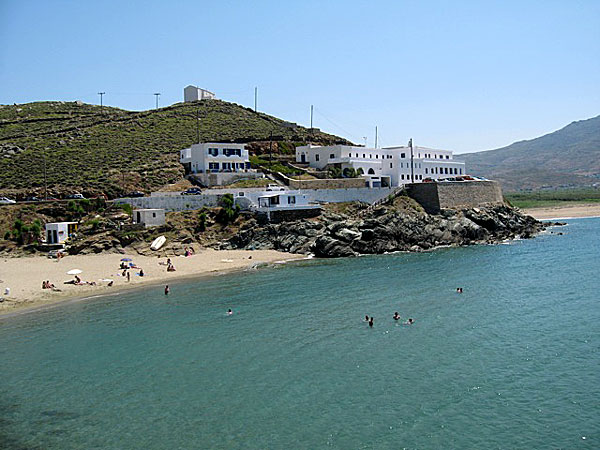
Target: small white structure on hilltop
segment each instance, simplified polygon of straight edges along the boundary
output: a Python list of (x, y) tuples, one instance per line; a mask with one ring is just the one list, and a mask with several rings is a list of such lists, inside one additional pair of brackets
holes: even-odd
[(214, 93), (209, 91), (192, 85), (188, 85), (188, 86), (184, 88), (184, 102), (190, 102), (194, 101), (211, 99), (215, 99), (216, 97)]
[(142, 224), (147, 228), (155, 226), (160, 226), (165, 224), (165, 209), (137, 209), (133, 211), (133, 215), (134, 223)]
[(78, 227), (78, 222), (57, 222), (55, 223), (46, 223), (45, 228), (46, 244), (62, 244), (66, 242), (68, 238), (72, 236), (77, 231)]
[(309, 145), (296, 147), (296, 162), (307, 163), (312, 167), (319, 169), (334, 168), (342, 169), (342, 174), (347, 176), (359, 172), (366, 180), (366, 184), (370, 187), (395, 187), (410, 183), (415, 183), (462, 175), (466, 175), (464, 162), (454, 160), (451, 150), (439, 150), (422, 147), (410, 146), (400, 146), (381, 148), (372, 148), (342, 145), (324, 146), (317, 146)]

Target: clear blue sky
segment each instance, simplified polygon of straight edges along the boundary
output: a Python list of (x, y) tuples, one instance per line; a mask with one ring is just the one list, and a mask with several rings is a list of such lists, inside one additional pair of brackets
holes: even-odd
[(122, 1), (0, 0), (0, 103), (7, 104), (46, 100), (76, 100), (99, 103), (98, 91), (105, 91), (105, 104), (135, 110), (151, 109), (155, 103), (154, 92), (161, 92), (160, 102), (163, 106), (183, 100), (183, 87), (191, 83), (212, 90), (222, 99), (253, 107), (255, 85), (259, 88), (258, 110), (308, 126), (310, 105), (315, 104), (314, 126), (362, 144), (364, 135), (373, 146), (375, 124), (379, 127), (380, 145), (405, 144), (411, 136), (417, 145), (449, 149), (459, 153), (495, 148), (554, 131), (570, 122), (600, 115), (600, 0), (488, 1), (326, 1)]

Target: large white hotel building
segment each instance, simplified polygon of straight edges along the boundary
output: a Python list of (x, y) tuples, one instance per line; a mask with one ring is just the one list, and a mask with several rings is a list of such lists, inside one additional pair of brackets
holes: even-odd
[(427, 179), (434, 180), (462, 175), (466, 175), (464, 162), (454, 160), (451, 150), (439, 150), (422, 147), (403, 146), (380, 148), (372, 148), (344, 145), (322, 146), (307, 145), (296, 147), (296, 161), (300, 163), (308, 163), (310, 167), (318, 169), (335, 168), (341, 169), (343, 173), (350, 174), (350, 169), (363, 174), (369, 187), (398, 186), (412, 182), (417, 183)]

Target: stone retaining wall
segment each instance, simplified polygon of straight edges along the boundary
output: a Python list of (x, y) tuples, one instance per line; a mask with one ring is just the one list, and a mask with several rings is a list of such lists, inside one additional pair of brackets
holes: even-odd
[(428, 213), (438, 213), (441, 209), (445, 209), (467, 207), (475, 207), (487, 205), (500, 205), (504, 203), (501, 187), (499, 183), (495, 181), (466, 181), (462, 182), (430, 183), (418, 183), (405, 185), (409, 195), (421, 204)]

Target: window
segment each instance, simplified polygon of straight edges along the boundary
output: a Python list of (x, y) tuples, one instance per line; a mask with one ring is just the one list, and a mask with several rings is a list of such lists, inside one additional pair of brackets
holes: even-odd
[(372, 154), (370, 154), (369, 157), (369, 159), (372, 159)]
[(376, 159), (378, 159), (378, 154), (376, 154)]
[(363, 158), (364, 160), (366, 156), (365, 155), (364, 153), (362, 157), (363, 157)]
[(294, 204), (296, 203), (296, 199), (295, 196), (289, 196), (288, 199), (288, 204)]
[(209, 170), (218, 170), (219, 168), (219, 163), (217, 162), (209, 162)]
[(425, 174), (428, 174), (428, 168), (425, 168)]
[(318, 161), (319, 161), (319, 157), (320, 155), (319, 154), (315, 154), (315, 160)]
[(448, 168), (444, 168), (444, 173), (447, 174), (448, 174)]
[(393, 163), (390, 163), (390, 168), (393, 168)]
[(454, 173), (455, 175), (458, 174), (457, 168), (454, 168)]
[(329, 157), (330, 159), (334, 159), (335, 158), (335, 154), (330, 154)]
[(156, 216), (156, 213), (153, 213), (153, 218), (157, 217)]
[(446, 155), (446, 159), (450, 159), (450, 156), (448, 155)]
[(217, 156), (218, 154), (218, 148), (209, 148), (208, 151), (209, 154), (213, 156)]
[(368, 173), (370, 175), (374, 175), (375, 173), (373, 169), (374, 168), (369, 168)]
[(459, 171), (460, 174), (462, 174), (462, 168), (460, 168)]
[(247, 162), (245, 163), (246, 169), (250, 169), (251, 167), (251, 163), (249, 162)]
[(406, 156), (406, 154), (405, 153), (401, 153), (400, 157), (403, 158), (407, 157)]
[(401, 179), (404, 180), (404, 174), (401, 174)]

